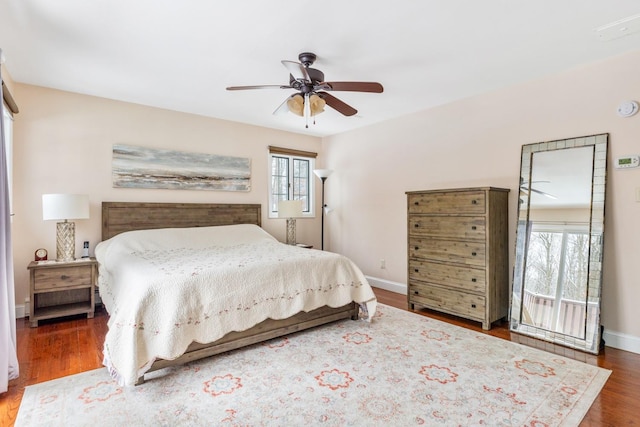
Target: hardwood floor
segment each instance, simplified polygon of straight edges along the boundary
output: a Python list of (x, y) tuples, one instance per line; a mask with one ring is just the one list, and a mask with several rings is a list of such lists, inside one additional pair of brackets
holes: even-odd
[[(0, 426), (13, 426), (21, 400), (26, 386), (102, 367), (102, 346), (107, 329), (108, 316), (103, 308), (98, 308), (93, 319), (78, 317), (58, 321), (42, 322), (39, 328), (30, 328), (27, 320), (19, 319), (17, 325), (18, 356), (20, 364), (20, 377), (10, 382), (8, 392), (0, 396)], [(599, 366), (613, 371), (603, 389), (588, 412), (580, 426), (625, 426), (640, 425), (640, 355), (607, 347), (605, 351), (594, 359)], [(422, 309), (418, 313), (482, 333), (509, 340), (510, 334), (506, 322), (495, 326), (489, 331), (483, 331), (480, 324), (462, 319)], [(406, 296), (375, 288), (374, 289), (380, 303), (407, 310)]]

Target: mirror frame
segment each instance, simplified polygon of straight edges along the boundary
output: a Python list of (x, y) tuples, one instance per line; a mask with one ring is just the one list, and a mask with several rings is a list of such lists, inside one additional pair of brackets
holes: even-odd
[[(594, 354), (598, 354), (601, 348), (602, 335), (600, 323), (600, 309), (602, 282), (602, 266), (604, 235), (604, 214), (607, 165), (608, 133), (582, 137), (529, 144), (522, 146), (520, 177), (520, 182), (531, 182), (533, 155), (534, 153), (592, 146), (594, 151), (593, 161), (591, 195), (591, 209), (589, 227), (590, 247), (588, 274), (587, 302), (596, 306), (592, 324), (585, 323), (586, 331), (584, 339), (567, 335), (526, 324), (521, 321), (524, 278), (526, 266), (526, 251), (528, 246), (529, 196), (523, 196), (519, 184), (519, 189), (514, 269), (510, 310), (510, 331), (516, 333)], [(599, 246), (597, 252), (591, 249)]]

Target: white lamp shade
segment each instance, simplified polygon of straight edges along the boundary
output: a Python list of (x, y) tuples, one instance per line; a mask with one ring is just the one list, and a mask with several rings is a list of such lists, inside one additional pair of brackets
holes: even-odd
[(327, 178), (333, 171), (334, 170), (326, 169), (316, 169), (312, 172), (319, 178)]
[(88, 195), (63, 194), (45, 194), (42, 196), (43, 208), (43, 220), (57, 220), (80, 219), (89, 219), (89, 199)]
[(278, 218), (295, 218), (302, 217), (303, 212), (302, 207), (302, 200), (283, 200), (278, 202)]

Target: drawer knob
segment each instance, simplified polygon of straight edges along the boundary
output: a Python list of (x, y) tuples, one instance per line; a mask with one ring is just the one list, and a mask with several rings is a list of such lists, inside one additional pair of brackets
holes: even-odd
[(416, 228), (418, 228), (420, 226), (419, 223), (415, 223), (414, 226)]
[(66, 280), (70, 278), (69, 276), (63, 274), (60, 278), (62, 279), (60, 280)]
[(476, 308), (476, 304), (471, 304), (472, 309), (473, 308)]
[(475, 252), (470, 253), (473, 255), (471, 256), (475, 256), (478, 254)]
[(419, 250), (419, 248), (420, 247), (416, 246), (415, 245), (414, 250)]
[(420, 203), (416, 201), (415, 203), (414, 201), (414, 205), (418, 206), (419, 204)]
[(477, 283), (477, 279), (476, 278), (472, 278), (471, 281), (475, 283), (476, 281)]
[(476, 230), (478, 228), (476, 226), (472, 226), (471, 228), (472, 230)]
[(471, 203), (475, 205), (478, 203), (477, 200), (472, 200), (472, 202)]
[(419, 272), (419, 269), (415, 268), (414, 271), (414, 272), (418, 273), (416, 272)]
[(414, 294), (417, 295), (419, 294), (419, 291), (414, 291)]

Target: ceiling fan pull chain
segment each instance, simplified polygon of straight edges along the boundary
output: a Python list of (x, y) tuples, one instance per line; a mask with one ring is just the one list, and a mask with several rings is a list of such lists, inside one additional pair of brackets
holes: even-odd
[(310, 115), (310, 109), (309, 94), (305, 92), (304, 99), (304, 108), (305, 124), (305, 128), (308, 128), (308, 124)]

